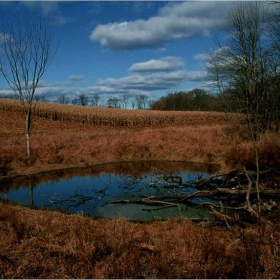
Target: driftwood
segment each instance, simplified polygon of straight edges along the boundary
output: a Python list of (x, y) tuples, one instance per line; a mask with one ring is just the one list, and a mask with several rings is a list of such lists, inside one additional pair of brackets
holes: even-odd
[[(217, 221), (224, 222), (227, 224), (238, 224), (246, 227), (247, 219), (251, 220), (257, 218), (259, 214), (256, 205), (257, 191), (255, 181), (257, 173), (253, 171), (239, 170), (235, 170), (228, 173), (222, 174), (217, 174), (205, 179), (192, 180), (184, 183), (179, 176), (165, 176), (163, 179), (150, 184), (149, 187), (161, 188), (170, 187), (179, 190), (173, 195), (162, 195), (146, 197), (141, 199), (133, 200), (112, 200), (107, 203), (129, 203), (142, 204), (152, 206), (160, 206), (162, 207), (151, 209), (141, 209), (144, 211), (153, 211), (163, 209), (169, 207), (178, 207), (180, 210), (180, 204), (196, 203), (192, 199), (199, 198), (209, 198), (220, 202), (218, 204), (201, 201), (200, 205), (204, 207), (209, 207), (209, 211)], [(261, 179), (263, 188), (258, 191), (262, 198), (262, 209), (269, 213), (273, 210), (280, 210), (280, 186), (275, 183), (269, 185), (266, 183), (271, 171), (267, 170), (259, 173)], [(189, 187), (197, 189), (197, 191), (186, 195), (182, 190)], [(224, 209), (229, 210), (234, 213), (233, 217), (223, 213)], [(210, 219), (201, 218), (196, 222), (209, 220)], [(269, 187), (271, 185), (275, 186), (273, 188)], [(160, 182), (160, 186), (156, 185)], [(219, 213), (216, 209), (220, 209)]]
[[(107, 202), (110, 204), (114, 204), (118, 203), (122, 204), (129, 203), (139, 204), (150, 205), (154, 206), (161, 205), (165, 206), (174, 207), (174, 206), (179, 207), (179, 205), (175, 203), (158, 200), (160, 197), (151, 196), (146, 198), (135, 200), (111, 200)], [(156, 198), (157, 198), (157, 200), (153, 200)]]
[(211, 207), (211, 211), (210, 212), (218, 221), (226, 223), (227, 226), (229, 226), (229, 224), (235, 224), (239, 225), (243, 227), (245, 227), (250, 224), (243, 221), (240, 220), (238, 215), (237, 215), (234, 217), (232, 217), (228, 215), (221, 213), (215, 210), (214, 207)]
[(76, 194), (68, 198), (56, 197), (48, 197), (48, 201), (53, 205), (58, 204), (68, 204), (69, 206), (76, 207), (80, 206), (81, 204), (85, 204), (85, 202), (93, 199), (93, 197), (89, 196), (85, 196), (82, 194)]

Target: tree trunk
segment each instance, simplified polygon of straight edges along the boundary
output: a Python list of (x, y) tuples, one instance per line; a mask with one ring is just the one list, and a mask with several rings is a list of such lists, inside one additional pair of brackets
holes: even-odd
[(30, 158), (31, 148), (30, 139), (30, 135), (31, 119), (31, 104), (29, 104), (28, 107), (26, 115), (26, 136), (27, 150), (27, 154), (28, 158)]

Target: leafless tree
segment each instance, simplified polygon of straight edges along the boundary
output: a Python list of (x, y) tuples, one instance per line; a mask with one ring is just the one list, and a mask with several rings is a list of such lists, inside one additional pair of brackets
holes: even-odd
[(127, 105), (128, 105), (129, 98), (127, 94), (125, 94), (123, 95), (121, 101), (122, 99), (123, 108), (126, 109), (127, 109)]
[(230, 12), (228, 16), (229, 32), (229, 39), (224, 47), (218, 43), (219, 51), (212, 52), (210, 64), (208, 68), (221, 94), (230, 89), (235, 100), (235, 106), (241, 112), (246, 114), (248, 125), (254, 141), (257, 141), (262, 133), (267, 129), (271, 122), (272, 107), (274, 102), (274, 95), (272, 94), (273, 82), (278, 75), (277, 68), (279, 72), (279, 58), (277, 58), (275, 51), (271, 46), (271, 40), (269, 34), (269, 22), (270, 18), (265, 5), (260, 2), (249, 2), (238, 6)]
[[(272, 39), (272, 44), (271, 48), (275, 51), (276, 55), (279, 61), (280, 59), (280, 1), (271, 1), (270, 6), (272, 12), (270, 12), (271, 23), (270, 26), (270, 35)], [(272, 110), (272, 117), (273, 119), (276, 123), (276, 129), (279, 133), (280, 131), (280, 96), (279, 92), (280, 84), (280, 67), (278, 67), (278, 73), (272, 82), (273, 89), (274, 89), (272, 93), (274, 101), (272, 105), (273, 105)]]
[(109, 98), (107, 101), (107, 108), (113, 108), (113, 104), (112, 106), (113, 101), (112, 98)]
[(146, 95), (142, 94), (137, 94), (135, 97), (136, 104), (138, 109), (146, 109), (148, 101), (148, 99)]
[(79, 103), (83, 106), (87, 106), (88, 104), (88, 96), (85, 94), (79, 94), (78, 97)]
[(119, 108), (119, 99), (117, 97), (113, 97), (111, 100), (111, 104), (113, 108)]
[(93, 106), (97, 107), (100, 99), (99, 93), (98, 95), (97, 93), (93, 95), (93, 99), (92, 104)]
[[(229, 89), (235, 100), (236, 108), (246, 116), (255, 155), (255, 159), (257, 174), (256, 185), (258, 196), (258, 200), (260, 201), (258, 184), (259, 180), (259, 161), (261, 154), (257, 144), (261, 136), (270, 127), (275, 97), (275, 80), (279, 79), (279, 57), (272, 46), (272, 39), (270, 35), (270, 29), (271, 17), (268, 12), (267, 7), (263, 2), (248, 2), (239, 5), (234, 9), (229, 12), (228, 17), (229, 33), (228, 40), (224, 46), (218, 43), (219, 50), (211, 53), (211, 60), (208, 69), (212, 76), (220, 93), (222, 94)], [(279, 86), (278, 88), (278, 97), (279, 95)]]
[(58, 96), (57, 101), (59, 104), (68, 104), (69, 102), (69, 97), (68, 97), (64, 94), (62, 94)]
[(31, 145), (30, 144), (31, 119), (32, 111), (36, 103), (34, 101), (34, 96), (38, 85), (41, 78), (48, 68), (54, 56), (54, 53), (51, 48), (52, 42), (52, 37), (48, 31), (46, 22), (40, 18), (36, 19), (20, 20), (7, 22), (2, 24), (1, 49), (2, 51), (0, 59), (0, 71), (10, 87), (19, 98), (23, 106), (26, 119), (25, 129), (27, 146), (27, 156), (30, 158)]

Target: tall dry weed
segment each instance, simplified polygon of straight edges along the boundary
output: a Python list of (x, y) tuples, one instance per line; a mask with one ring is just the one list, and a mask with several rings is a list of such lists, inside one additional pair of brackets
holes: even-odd
[(278, 242), (280, 229), (272, 223), (261, 224), (251, 228), (242, 229), (235, 227), (230, 229), (217, 227), (196, 225), (184, 220), (169, 220), (164, 222), (142, 223), (132, 223), (121, 218), (109, 220), (105, 219), (96, 220), (79, 215), (68, 215), (50, 211), (35, 211), (1, 202), (0, 213), (0, 243), (1, 247), (0, 256), (0, 274), (2, 278), (155, 278), (238, 278), (279, 278), (279, 263), (280, 259)]

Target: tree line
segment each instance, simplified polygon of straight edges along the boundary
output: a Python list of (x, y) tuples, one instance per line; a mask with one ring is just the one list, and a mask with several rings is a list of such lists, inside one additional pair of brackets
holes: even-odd
[[(161, 97), (157, 100), (152, 102), (150, 109), (155, 110), (180, 111), (223, 111), (224, 109), (222, 96), (218, 94), (213, 94), (206, 91), (202, 89), (197, 88), (190, 91), (171, 92), (166, 95)], [(234, 108), (231, 108), (231, 111), (234, 111)]]
[(89, 95), (82, 93), (78, 94), (71, 100), (67, 95), (63, 94), (59, 95), (55, 103), (64, 104), (70, 104), (84, 106), (102, 107), (113, 108), (121, 108), (125, 109), (129, 108), (138, 109), (150, 109), (150, 102), (147, 95), (142, 94), (138, 94), (132, 98), (128, 94), (124, 94), (119, 97), (111, 97), (106, 99), (102, 98), (101, 99), (102, 95), (96, 93), (91, 98)]

